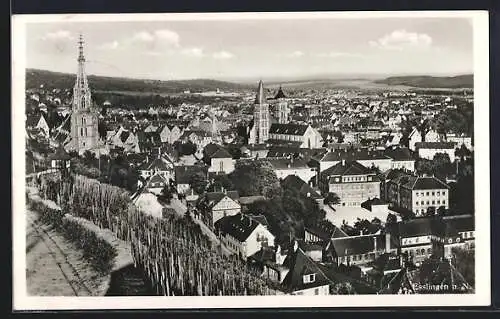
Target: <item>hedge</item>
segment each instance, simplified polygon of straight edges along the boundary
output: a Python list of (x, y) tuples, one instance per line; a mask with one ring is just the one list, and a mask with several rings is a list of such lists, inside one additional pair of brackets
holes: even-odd
[(113, 267), (115, 258), (117, 254), (116, 248), (102, 238), (95, 232), (87, 228), (84, 222), (67, 215), (62, 220), (62, 228), (64, 237), (76, 244), (77, 247), (83, 250), (83, 254), (85, 259), (90, 261), (92, 265), (95, 269), (103, 274), (109, 273)]
[(41, 199), (28, 198), (27, 204), (30, 209), (39, 213), (41, 221), (46, 224), (51, 225), (58, 231), (62, 233), (64, 237), (74, 243), (78, 248), (83, 250), (84, 258), (89, 261), (93, 268), (103, 274), (108, 273), (112, 270), (117, 252), (115, 247), (100, 236), (94, 231), (86, 227), (84, 222), (69, 215), (64, 214), (61, 209), (48, 207), (46, 203)]

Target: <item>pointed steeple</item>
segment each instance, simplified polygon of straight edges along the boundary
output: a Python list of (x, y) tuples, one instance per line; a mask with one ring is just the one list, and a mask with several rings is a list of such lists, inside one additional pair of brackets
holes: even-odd
[(78, 42), (78, 59), (77, 57), (78, 64), (78, 68), (76, 76), (76, 80), (73, 93), (74, 94), (73, 110), (80, 109), (88, 109), (91, 105), (91, 100), (90, 91), (86, 74), (85, 69), (85, 64), (84, 47), (83, 49), (84, 42), (82, 34), (80, 34)]
[(81, 63), (85, 62), (84, 52), (83, 45), (84, 43), (83, 36), (84, 35), (80, 34), (78, 44), (79, 45), (79, 49), (78, 62)]
[(279, 89), (275, 97), (275, 99), (286, 98), (286, 97), (282, 89), (282, 86), (280, 85)]
[(255, 100), (255, 104), (265, 104), (266, 100), (264, 92), (264, 89), (262, 80), (260, 80), (259, 83), (257, 91), (256, 99)]

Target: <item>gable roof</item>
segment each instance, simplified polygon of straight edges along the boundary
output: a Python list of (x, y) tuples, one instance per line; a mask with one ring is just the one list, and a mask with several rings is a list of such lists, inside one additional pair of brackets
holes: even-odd
[[(331, 283), (319, 266), (308, 256), (305, 253), (299, 246), (295, 251), (290, 253), (284, 260), (283, 266), (289, 269), (289, 271), (286, 275), (282, 283), (285, 292), (291, 292), (327, 285)], [(315, 274), (315, 281), (304, 284), (303, 275)]]
[(327, 153), (319, 160), (322, 162), (339, 161), (344, 160), (348, 161), (363, 160), (390, 160), (391, 158), (384, 154), (384, 151), (375, 150), (371, 150), (366, 148), (360, 148), (356, 149), (338, 149)]
[(341, 176), (364, 175), (371, 174), (370, 170), (366, 167), (356, 161), (351, 161), (349, 162), (340, 162), (333, 166), (320, 173), (324, 176), (334, 176), (332, 175)]
[(432, 218), (428, 217), (424, 217), (420, 218), (415, 218), (410, 220), (404, 221), (399, 222), (397, 227), (399, 236), (402, 238), (409, 237), (427, 236), (431, 234), (432, 230)]
[(284, 93), (281, 86), (280, 86), (278, 91), (274, 98), (275, 99), (286, 98), (285, 94)]
[(203, 197), (201, 200), (206, 200), (212, 208), (214, 206), (227, 196), (229, 198), (233, 200), (233, 201), (237, 201), (239, 197), (239, 193), (236, 191), (228, 191), (226, 192), (207, 192)]
[(303, 136), (308, 128), (309, 126), (310, 125), (294, 124), (285, 124), (273, 123), (270, 128), (269, 131), (270, 134), (279, 134), (292, 135), (296, 135)]
[(166, 171), (171, 170), (172, 165), (174, 164), (168, 163), (170, 162), (162, 157), (160, 158), (156, 158), (152, 161), (146, 162), (141, 165), (138, 169), (139, 170), (153, 170)]
[(314, 199), (320, 199), (323, 197), (307, 183), (297, 176), (295, 175), (289, 175), (284, 179), (283, 180), (283, 185), (287, 188), (291, 188), (296, 190), (301, 194), (305, 196), (308, 196)]
[(416, 149), (455, 149), (456, 145), (456, 143), (452, 142), (416, 142), (415, 145)]
[(435, 177), (431, 177), (409, 176), (407, 174), (408, 178), (407, 182), (402, 184), (401, 186), (412, 190), (417, 190), (438, 189), (448, 189), (449, 187), (447, 184), (441, 181)]
[(375, 247), (379, 250), (385, 250), (385, 235), (363, 235), (361, 236), (351, 236), (331, 239), (331, 246), (333, 247), (333, 251), (337, 257), (342, 257), (352, 255), (356, 255), (370, 253), (375, 251)]
[(219, 230), (222, 234), (226, 234), (231, 236), (240, 242), (245, 242), (254, 230), (258, 227), (259, 223), (254, 219), (248, 217), (241, 213), (231, 216), (226, 216), (220, 219), (215, 222), (214, 227)]
[(386, 149), (384, 153), (387, 156), (391, 158), (396, 161), (404, 161), (415, 160), (415, 159), (411, 151), (407, 148), (397, 147), (399, 148)]

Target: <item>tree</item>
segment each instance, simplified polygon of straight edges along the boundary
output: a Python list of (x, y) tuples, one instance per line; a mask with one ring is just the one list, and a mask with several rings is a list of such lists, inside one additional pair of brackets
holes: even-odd
[(397, 222), (397, 216), (395, 214), (389, 213), (387, 216), (386, 225), (390, 225), (398, 223)]
[(431, 161), (426, 159), (420, 158), (416, 161), (416, 170), (418, 174), (427, 174), (429, 175), (433, 173), (433, 166)]
[(241, 161), (236, 163), (234, 171), (229, 176), (236, 189), (241, 196), (249, 196), (262, 195), (268, 198), (276, 197), (281, 195), (281, 189), (279, 181), (273, 167), (269, 161), (265, 160), (254, 160), (252, 161)]
[(453, 173), (453, 168), (450, 159), (449, 155), (444, 153), (436, 153), (432, 161), (432, 173), (438, 176), (442, 177), (446, 177)]
[(429, 217), (435, 216), (436, 214), (436, 208), (434, 207), (428, 207), (424, 215), (424, 216)]
[(234, 186), (230, 178), (225, 174), (219, 174), (217, 175), (216, 175), (210, 187), (211, 192), (212, 191), (219, 191), (223, 188), (227, 190), (233, 190)]
[(169, 185), (165, 185), (160, 194), (158, 197), (158, 199), (167, 203), (168, 204), (170, 204), (171, 200), (173, 197), (173, 195)]
[(457, 248), (452, 248), (453, 260), (453, 264), (456, 269), (463, 277), (467, 283), (473, 287), (475, 286), (475, 254), (474, 250), (468, 250)]
[(191, 175), (189, 179), (189, 183), (190, 187), (194, 190), (194, 192), (200, 195), (204, 193), (206, 189), (208, 182), (204, 173), (200, 172), (196, 172)]
[(335, 193), (330, 192), (325, 196), (324, 200), (324, 204), (327, 205), (336, 205), (340, 204), (340, 197)]

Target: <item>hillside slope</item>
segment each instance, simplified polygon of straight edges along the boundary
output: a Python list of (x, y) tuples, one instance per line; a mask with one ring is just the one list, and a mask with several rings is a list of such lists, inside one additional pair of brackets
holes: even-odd
[[(233, 83), (229, 82), (206, 79), (201, 79), (170, 81), (147, 80), (89, 75), (88, 78), (91, 89), (97, 91), (129, 91), (159, 93), (180, 93), (186, 90), (193, 92), (210, 91), (218, 89), (228, 91), (233, 90), (253, 88), (247, 85)], [(56, 88), (72, 88), (75, 81), (75, 74), (62, 73), (43, 70), (31, 69), (27, 69), (26, 74), (26, 89), (38, 88), (42, 85), (49, 89)]]
[(464, 75), (449, 77), (421, 76), (404, 76), (390, 77), (383, 79), (374, 81), (375, 83), (391, 85), (402, 85), (421, 88), (473, 88), (473, 74), (468, 74)]

